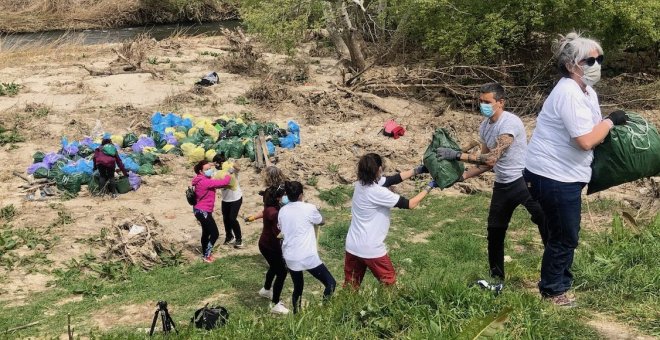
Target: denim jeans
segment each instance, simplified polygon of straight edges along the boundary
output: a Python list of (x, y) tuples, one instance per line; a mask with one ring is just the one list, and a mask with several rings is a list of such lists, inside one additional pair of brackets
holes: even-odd
[(573, 276), (570, 270), (573, 262), (575, 249), (578, 243), (581, 215), (581, 192), (586, 184), (581, 182), (568, 183), (556, 181), (533, 173), (525, 168), (524, 177), (529, 186), (531, 196), (540, 203), (545, 215), (547, 231), (547, 238), (541, 265), (541, 279), (538, 285), (541, 295), (549, 297), (559, 295), (569, 290), (572, 284)]

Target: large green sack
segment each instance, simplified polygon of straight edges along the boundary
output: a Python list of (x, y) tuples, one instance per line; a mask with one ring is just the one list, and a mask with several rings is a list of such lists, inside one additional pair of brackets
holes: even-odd
[(33, 173), (33, 177), (36, 179), (48, 178), (49, 172), (48, 168), (40, 167)]
[(129, 179), (128, 177), (122, 177), (124, 176), (120, 177), (116, 180), (116, 188), (118, 193), (120, 194), (124, 194), (129, 192), (133, 190), (130, 184)]
[(594, 159), (592, 163), (592, 176), (587, 189), (587, 194), (591, 194), (617, 185), (651, 176), (660, 175), (660, 136), (656, 127), (637, 114), (633, 113), (627, 113), (629, 117), (627, 124), (614, 126), (604, 141), (594, 149)]
[(255, 161), (256, 157), (255, 150), (254, 142), (250, 139), (244, 144), (244, 155), (250, 159), (250, 161)]
[(227, 143), (225, 154), (228, 158), (239, 159), (243, 157), (244, 149), (245, 147), (242, 141), (238, 138), (230, 138)]
[(125, 148), (130, 147), (138, 141), (138, 137), (133, 133), (127, 133), (123, 138), (123, 143), (122, 147)]
[(141, 164), (137, 172), (140, 175), (153, 175), (156, 173), (152, 164), (143, 164), (142, 166)]
[(61, 176), (59, 180), (58, 179), (56, 183), (58, 189), (65, 191), (75, 196), (80, 192), (82, 184), (86, 184), (91, 176), (80, 173), (74, 173), (76, 174), (65, 175)]
[(92, 177), (88, 184), (88, 189), (91, 194), (95, 196), (98, 195), (100, 195), (101, 191), (101, 189), (98, 177)]
[(438, 186), (438, 187), (443, 188), (449, 187), (457, 181), (464, 172), (464, 168), (463, 163), (457, 161), (439, 160), (436, 154), (436, 149), (439, 147), (445, 147), (460, 151), (460, 148), (456, 142), (452, 139), (447, 131), (443, 128), (439, 128), (434, 132), (432, 141), (425, 152), (423, 162), (426, 167)]
[(33, 163), (35, 163), (42, 162), (45, 156), (45, 155), (42, 151), (38, 151), (33, 154)]

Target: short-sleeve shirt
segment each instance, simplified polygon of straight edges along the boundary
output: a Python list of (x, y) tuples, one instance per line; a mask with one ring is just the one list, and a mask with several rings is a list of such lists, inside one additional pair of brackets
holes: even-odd
[(322, 222), (322, 217), (320, 213), (314, 205), (302, 202), (291, 202), (281, 208), (278, 215), (279, 226), (283, 236), (282, 250), (284, 258), (288, 268), (295, 271), (299, 271), (312, 269), (322, 264), (317, 248), (317, 241), (314, 226)]
[(536, 126), (527, 149), (526, 168), (535, 174), (561, 182), (570, 183), (576, 182), (589, 183), (591, 176), (591, 164), (593, 160), (593, 150), (582, 150), (574, 139), (592, 131), (593, 127), (601, 121), (602, 117), (596, 92), (590, 86), (586, 87), (587, 95), (583, 92), (579, 85), (571, 78), (562, 78), (554, 88), (544, 103), (541, 111), (538, 116)]
[(358, 257), (369, 259), (382, 257), (387, 254), (387, 250), (384, 241), (388, 233), (390, 225), (390, 211), (396, 204), (401, 196), (382, 186), (386, 182), (384, 177), (377, 182), (366, 186), (359, 182), (354, 183), (355, 188), (352, 199), (352, 218), (346, 240), (346, 251)]
[(479, 131), (481, 141), (491, 150), (497, 147), (497, 140), (500, 135), (507, 134), (513, 136), (513, 142), (497, 161), (493, 169), (496, 177), (495, 181), (502, 184), (510, 183), (521, 177), (525, 164), (525, 158), (527, 145), (525, 128), (519, 117), (505, 110), (499, 117), (496, 122), (492, 123), (488, 117), (481, 123)]

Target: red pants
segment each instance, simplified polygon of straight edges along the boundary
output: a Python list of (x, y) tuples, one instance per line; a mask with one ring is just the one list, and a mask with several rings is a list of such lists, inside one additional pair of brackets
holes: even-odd
[(382, 283), (386, 285), (393, 285), (396, 281), (396, 274), (390, 258), (387, 254), (381, 257), (372, 259), (367, 259), (356, 256), (346, 251), (345, 256), (345, 266), (344, 270), (345, 274), (345, 278), (344, 287), (351, 286), (356, 289), (359, 288), (364, 277), (367, 268), (369, 268), (375, 277)]

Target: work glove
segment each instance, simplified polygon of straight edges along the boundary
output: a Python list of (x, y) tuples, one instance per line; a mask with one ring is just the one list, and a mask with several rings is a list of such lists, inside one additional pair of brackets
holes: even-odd
[(414, 175), (416, 176), (423, 173), (429, 173), (429, 171), (424, 165), (420, 165), (414, 169)]
[(252, 222), (256, 220), (257, 219), (253, 216), (248, 216), (244, 218), (244, 221), (247, 222)]
[(437, 184), (434, 180), (431, 180), (427, 185), (425, 189), (427, 192), (428, 193), (433, 189), (439, 186)]
[(614, 125), (625, 125), (629, 118), (625, 112), (621, 110), (618, 110), (613, 112), (605, 119), (610, 119)]
[(461, 152), (448, 148), (442, 147), (440, 147), (436, 149), (436, 154), (438, 159), (445, 160), (456, 160), (460, 158)]

